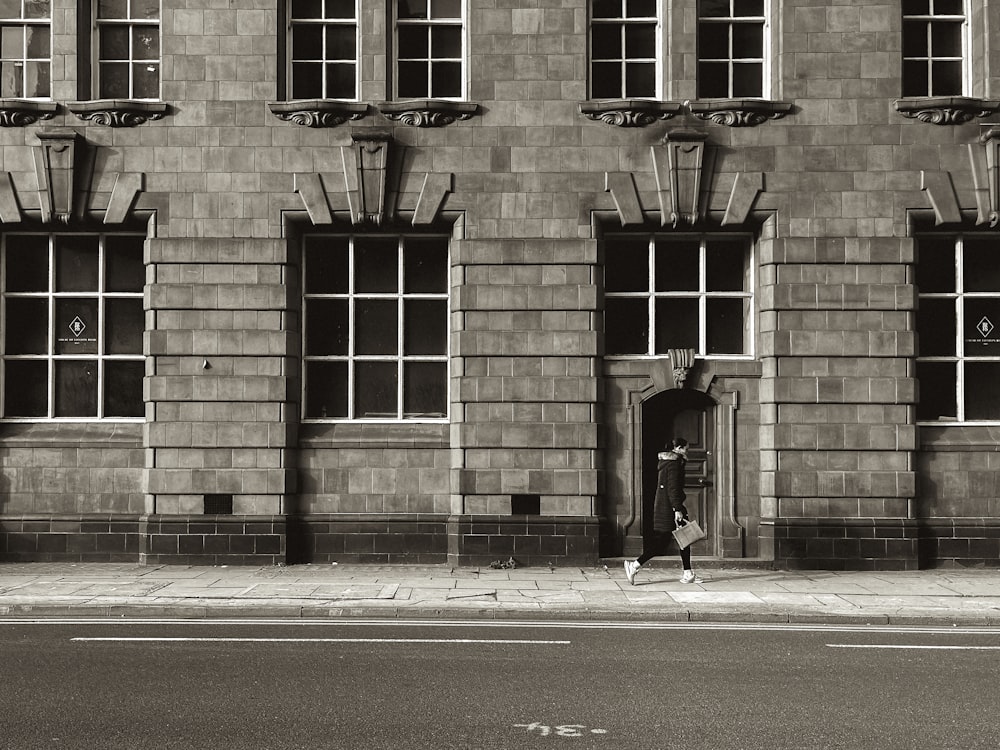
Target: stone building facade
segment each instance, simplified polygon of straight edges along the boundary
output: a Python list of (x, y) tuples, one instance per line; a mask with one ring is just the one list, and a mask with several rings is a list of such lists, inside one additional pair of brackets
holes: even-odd
[(1000, 557), (1000, 234), (1000, 101), (1000, 7), (978, 0), (815, 2), (804, 0), (11, 0), (0, 3), (0, 559), (260, 563), (318, 561), (582, 564), (638, 552), (650, 507), (657, 449), (675, 433), (692, 441), (687, 504), (710, 532), (698, 553), (707, 558), (765, 560), (782, 567), (907, 569), (938, 565), (996, 565)]

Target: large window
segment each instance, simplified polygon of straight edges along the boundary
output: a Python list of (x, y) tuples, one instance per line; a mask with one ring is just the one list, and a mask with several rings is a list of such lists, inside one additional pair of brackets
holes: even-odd
[(144, 374), (142, 347), (144, 325), (143, 302), (143, 235), (110, 235), (7, 233), (2, 238), (2, 379), (3, 417), (15, 419), (85, 419), (138, 418), (143, 416), (142, 382)]
[(464, 0), (396, 0), (396, 75), (395, 87), (397, 98), (420, 98), (461, 99), (465, 97), (465, 36), (463, 12)]
[(943, 237), (931, 236), (918, 238), (917, 284), (919, 304), (916, 319), (918, 338), (917, 376), (920, 386), (917, 419), (923, 421), (1000, 421), (1000, 262), (1000, 239), (981, 235)]
[(357, 100), (358, 25), (356, 0), (291, 0), (289, 24), (290, 74), (289, 90), (293, 99), (316, 99)]
[(113, 99), (138, 99), (155, 100), (160, 98), (160, 0), (94, 0), (97, 37), (97, 57), (98, 97)]
[(33, 98), (42, 99), (50, 97), (51, 62), (51, 5), (49, 0), (0, 0), (0, 98)]
[(354, 420), (444, 420), (448, 413), (449, 264), (447, 237), (349, 236), (306, 236), (303, 261), (305, 394), (304, 416), (308, 419)]
[(768, 96), (765, 63), (768, 58), (766, 29), (765, 0), (698, 0), (697, 60), (697, 89), (699, 98), (759, 98)]
[(748, 355), (752, 353), (752, 267), (749, 237), (677, 237), (621, 234), (607, 236), (605, 248), (605, 315), (606, 351), (608, 355), (663, 356), (671, 349), (694, 349), (698, 356)]
[(962, 95), (964, 91), (967, 27), (964, 0), (902, 0), (903, 18), (902, 50), (903, 56), (903, 97), (951, 96)]
[(657, 0), (591, 0), (591, 73), (590, 77), (591, 99), (656, 98), (659, 90), (658, 75), (659, 68)]

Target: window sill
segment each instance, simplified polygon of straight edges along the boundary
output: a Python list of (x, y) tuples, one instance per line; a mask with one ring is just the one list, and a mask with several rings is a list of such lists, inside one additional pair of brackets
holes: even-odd
[(345, 422), (338, 423), (322, 422), (302, 422), (299, 431), (299, 444), (301, 448), (322, 449), (340, 449), (352, 447), (379, 448), (393, 447), (404, 448), (447, 448), (449, 444), (450, 425), (446, 423), (416, 423), (388, 422), (384, 424)]
[(618, 127), (646, 127), (658, 121), (671, 119), (681, 111), (682, 103), (650, 100), (624, 99), (622, 100), (604, 100), (584, 102), (580, 104), (580, 112), (590, 120), (599, 121)]
[(990, 116), (1000, 110), (1000, 101), (963, 97), (913, 97), (896, 100), (894, 104), (896, 110), (905, 117), (937, 125), (960, 125), (977, 118)]
[(6, 447), (20, 446), (73, 447), (96, 445), (108, 447), (141, 447), (142, 441), (143, 423), (141, 419), (133, 422), (0, 422), (0, 443)]
[(430, 99), (398, 102), (383, 102), (378, 105), (379, 110), (387, 119), (406, 125), (417, 127), (443, 127), (458, 121), (468, 120), (479, 113), (479, 104), (472, 102)]
[(67, 102), (66, 107), (80, 119), (90, 121), (98, 125), (113, 127), (134, 127), (144, 124), (148, 121), (161, 119), (167, 112), (168, 104), (161, 102), (138, 100), (103, 99), (78, 102)]
[(293, 100), (281, 102), (268, 102), (270, 112), (280, 119), (302, 126), (314, 128), (336, 127), (348, 121), (359, 120), (368, 114), (369, 108), (367, 103), (316, 99), (310, 100)]
[(22, 127), (34, 124), (39, 120), (46, 120), (52, 118), (58, 110), (58, 104), (51, 101), (20, 99), (0, 99), (0, 127)]
[(792, 111), (792, 103), (758, 99), (717, 99), (719, 100), (691, 101), (687, 105), (692, 115), (702, 120), (710, 120), (716, 124), (732, 127), (754, 127), (762, 124), (769, 120), (782, 119)]

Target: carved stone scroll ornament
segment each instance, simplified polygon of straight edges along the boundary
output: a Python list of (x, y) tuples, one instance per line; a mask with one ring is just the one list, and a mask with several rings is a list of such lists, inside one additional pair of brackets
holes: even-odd
[(905, 117), (936, 125), (960, 125), (977, 118), (989, 116), (1000, 110), (1000, 101), (979, 99), (967, 97), (915, 97), (896, 100), (894, 104), (897, 111)]
[(782, 119), (792, 111), (791, 103), (764, 100), (748, 99), (732, 99), (730, 100), (693, 101), (685, 103), (692, 115), (699, 119), (730, 127), (754, 127), (771, 120)]
[(168, 107), (166, 103), (134, 100), (95, 100), (89, 101), (67, 103), (67, 108), (80, 119), (99, 125), (111, 127), (134, 127), (163, 118), (166, 114)]
[(668, 354), (671, 361), (673, 374), (674, 386), (679, 389), (684, 387), (691, 369), (695, 361), (695, 349), (669, 349)]
[(454, 122), (467, 120), (479, 113), (479, 105), (475, 103), (446, 100), (416, 100), (399, 102), (385, 102), (378, 105), (379, 111), (389, 120), (413, 127), (441, 127), (453, 124)]
[(58, 110), (58, 106), (55, 102), (14, 99), (0, 99), (0, 127), (24, 127), (34, 124), (38, 121), (51, 119)]
[(580, 104), (580, 112), (590, 120), (603, 122), (618, 127), (645, 127), (660, 121), (671, 119), (680, 112), (682, 105), (676, 102), (664, 102), (648, 100), (610, 100), (584, 102)]
[(348, 121), (358, 121), (368, 114), (370, 108), (366, 103), (323, 100), (295, 100), (282, 102), (268, 102), (270, 112), (280, 119), (297, 125), (314, 128), (336, 127)]

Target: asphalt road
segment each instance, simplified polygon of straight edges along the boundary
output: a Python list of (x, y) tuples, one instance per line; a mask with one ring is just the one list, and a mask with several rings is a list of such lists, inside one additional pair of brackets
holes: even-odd
[(869, 629), (629, 626), (591, 623), (512, 626), (453, 623), (312, 622), (70, 623), (49, 620), (37, 623), (0, 621), (0, 748), (11, 749), (217, 748), (282, 750), (294, 748), (436, 749), (447, 748), (684, 748), (688, 750), (731, 748), (896, 748), (1000, 748), (997, 677), (1000, 673), (1000, 630), (900, 631)]

